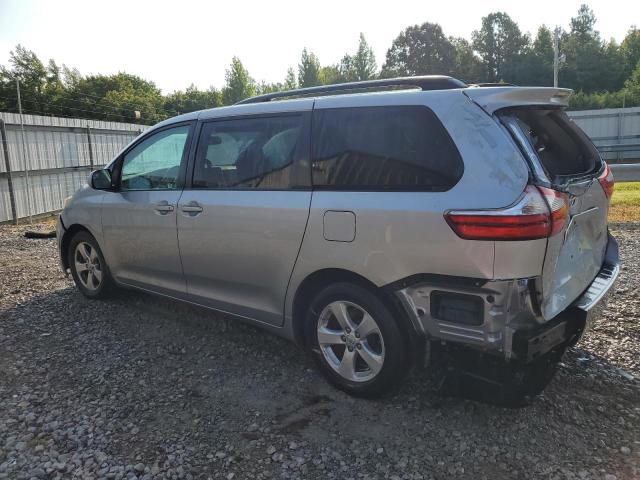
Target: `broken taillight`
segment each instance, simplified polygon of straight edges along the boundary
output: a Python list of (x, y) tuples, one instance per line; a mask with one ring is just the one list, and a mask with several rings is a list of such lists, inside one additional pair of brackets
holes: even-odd
[(608, 199), (610, 199), (613, 193), (614, 189), (614, 181), (613, 174), (608, 164), (604, 162), (605, 167), (602, 173), (598, 178), (599, 183), (600, 183), (605, 194)]
[(550, 237), (561, 231), (564, 227), (568, 216), (568, 198), (566, 194), (544, 187), (537, 187), (528, 185), (518, 203), (504, 209), (452, 211), (445, 213), (445, 219), (457, 235), (463, 239), (478, 240), (512, 241), (517, 240), (530, 240)]

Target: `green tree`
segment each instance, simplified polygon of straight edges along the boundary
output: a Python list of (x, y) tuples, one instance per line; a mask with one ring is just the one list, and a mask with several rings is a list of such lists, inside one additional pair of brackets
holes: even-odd
[(313, 52), (309, 52), (305, 47), (302, 52), (300, 62), (298, 66), (298, 83), (301, 88), (311, 87), (321, 85), (323, 84), (322, 71), (320, 63), (317, 56)]
[(599, 32), (595, 30), (596, 17), (593, 12), (588, 6), (583, 4), (579, 9), (577, 15), (571, 19), (571, 31), (563, 35), (560, 47), (561, 51), (566, 55), (566, 63), (560, 71), (560, 85), (587, 92), (593, 92), (607, 90), (617, 90), (622, 87), (624, 79), (623, 61), (618, 46), (612, 41), (608, 43), (602, 41)]
[(381, 76), (388, 78), (396, 76), (406, 76), (436, 74), (449, 75), (453, 73), (455, 69), (456, 54), (454, 46), (450, 40), (445, 36), (440, 25), (426, 22), (421, 25), (410, 26), (400, 33), (393, 41), (392, 45), (386, 54), (386, 59), (382, 69)]
[(454, 47), (455, 53), (454, 67), (451, 75), (467, 83), (481, 83), (486, 81), (486, 76), (483, 65), (479, 58), (475, 53), (471, 45), (466, 39), (450, 37), (449, 39)]
[(625, 82), (623, 92), (625, 99), (625, 106), (636, 106), (640, 105), (640, 63), (639, 61), (635, 68), (630, 76)]
[(539, 28), (533, 43), (529, 46), (519, 55), (517, 64), (512, 64), (509, 70), (504, 73), (510, 82), (521, 85), (553, 86), (553, 45), (552, 32), (544, 25)]
[(20, 44), (10, 54), (9, 63), (11, 67), (0, 66), (0, 97), (5, 109), (17, 109), (17, 102), (16, 79), (20, 84), (21, 96), (24, 112), (43, 114), (49, 113), (51, 106), (52, 87), (60, 80), (56, 78), (57, 68), (54, 63), (49, 65), (54, 67), (53, 71), (47, 68), (34, 52), (27, 49)]
[(623, 74), (625, 78), (629, 77), (640, 61), (640, 30), (633, 26), (632, 26), (625, 37), (620, 46), (620, 52), (622, 56), (624, 64), (624, 72)]
[(68, 115), (83, 118), (103, 119), (113, 121), (153, 124), (167, 117), (164, 108), (164, 99), (154, 83), (135, 75), (121, 72), (113, 75), (97, 75), (75, 78), (75, 82), (67, 85), (65, 98), (59, 102)]
[(285, 90), (282, 83), (279, 82), (271, 83), (263, 81), (256, 86), (256, 94), (261, 95)]
[(342, 61), (339, 65), (330, 65), (321, 67), (320, 76), (322, 83), (328, 85), (332, 84), (343, 83), (349, 81), (347, 75), (343, 69)]
[(287, 71), (287, 75), (286, 75), (283, 87), (286, 90), (292, 90), (297, 88), (298, 86), (296, 76), (293, 68), (289, 68)]
[(522, 34), (517, 24), (505, 12), (494, 12), (482, 18), (482, 25), (480, 29), (472, 33), (473, 47), (479, 54), (485, 65), (488, 81), (497, 82), (502, 80), (509, 81), (508, 77), (516, 71), (518, 63), (528, 44), (528, 37)]
[(226, 80), (225, 86), (222, 91), (224, 105), (229, 105), (250, 97), (255, 95), (256, 91), (255, 81), (251, 78), (248, 72), (244, 67), (239, 58), (234, 56), (230, 68), (226, 70), (225, 80)]
[(350, 78), (354, 81), (364, 81), (376, 78), (377, 69), (377, 65), (374, 52), (367, 42), (363, 33), (360, 33), (358, 49), (356, 53), (352, 56), (350, 56), (349, 66)]
[(174, 115), (218, 107), (223, 104), (222, 93), (213, 87), (206, 90), (199, 90), (192, 84), (184, 91), (176, 91), (164, 97), (164, 109), (168, 115)]

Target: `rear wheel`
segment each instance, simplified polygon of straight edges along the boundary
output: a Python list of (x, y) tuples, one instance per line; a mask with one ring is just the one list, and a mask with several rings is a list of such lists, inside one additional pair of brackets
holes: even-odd
[(68, 257), (68, 263), (75, 283), (82, 294), (89, 298), (97, 298), (105, 296), (111, 289), (113, 285), (104, 257), (94, 237), (87, 232), (81, 231), (74, 235), (69, 244)]
[(402, 335), (392, 313), (377, 296), (365, 288), (350, 283), (340, 283), (325, 288), (314, 297), (307, 311), (306, 320), (306, 343), (308, 349), (326, 378), (335, 386), (353, 395), (366, 396), (378, 396), (388, 391), (398, 384), (406, 368), (406, 351)]

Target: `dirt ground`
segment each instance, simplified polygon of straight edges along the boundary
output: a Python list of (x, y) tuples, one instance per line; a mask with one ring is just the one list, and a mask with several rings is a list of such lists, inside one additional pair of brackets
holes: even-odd
[(578, 479), (639, 479), (640, 473), (640, 298), (637, 292), (640, 273), (640, 223), (613, 224), (612, 230), (620, 242), (623, 267), (619, 283), (603, 316), (583, 341), (566, 354), (559, 372), (545, 392), (525, 409), (506, 409), (468, 400), (437, 396), (422, 370), (414, 370), (396, 395), (373, 401), (352, 398), (328, 386), (306, 356), (293, 344), (249, 326), (201, 309), (136, 292), (123, 292), (104, 302), (84, 299), (59, 269), (55, 239), (25, 240), (23, 227), (0, 227), (0, 479), (43, 478), (99, 478), (258, 479), (281, 478), (497, 479), (510, 478)]

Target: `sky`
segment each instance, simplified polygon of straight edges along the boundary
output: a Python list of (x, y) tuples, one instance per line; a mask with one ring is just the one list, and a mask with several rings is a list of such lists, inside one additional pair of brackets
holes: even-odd
[[(195, 84), (198, 88), (221, 87), (224, 83), (224, 76), (233, 56), (239, 57), (254, 79), (269, 82), (283, 81), (289, 67), (296, 67), (304, 46), (316, 53), (323, 65), (337, 63), (345, 53), (355, 52), (361, 31), (373, 48), (380, 66), (393, 39), (407, 26), (429, 21), (440, 23), (446, 35), (470, 38), (472, 31), (480, 27), (481, 18), (491, 12), (504, 10), (518, 23), (522, 31), (535, 34), (539, 25), (568, 27), (570, 19), (585, 0), (518, 0), (450, 1), (370, 0), (272, 1), (237, 0), (226, 2), (219, 1), (107, 0), (97, 1), (77, 0), (0, 0), (0, 64), (7, 64), (11, 50), (19, 43), (32, 50), (45, 62), (52, 58), (58, 63), (77, 68), (83, 74), (109, 74), (124, 71), (153, 81), (165, 94)], [(613, 38), (620, 42), (634, 21), (640, 24), (640, 0), (589, 0), (588, 4), (598, 17), (596, 27), (605, 39)]]

